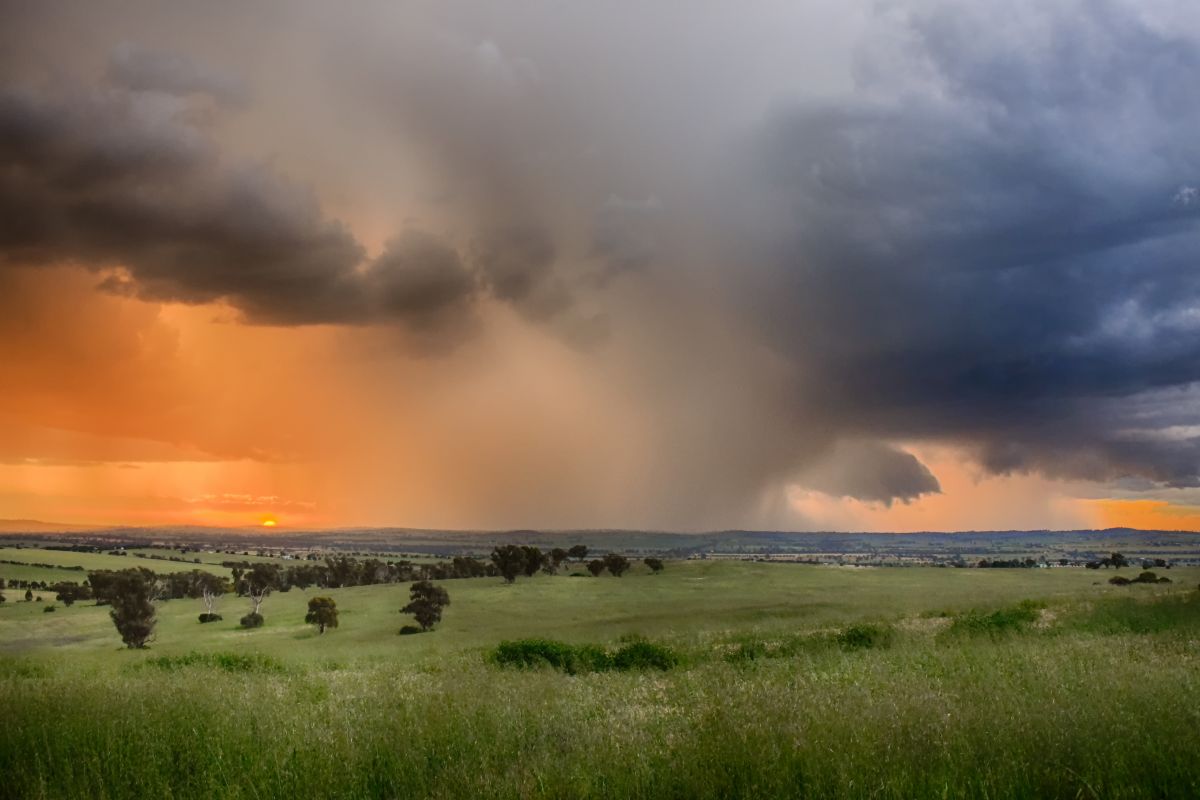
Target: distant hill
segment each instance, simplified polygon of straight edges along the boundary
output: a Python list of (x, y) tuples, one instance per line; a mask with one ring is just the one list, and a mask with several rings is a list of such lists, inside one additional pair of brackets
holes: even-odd
[(1048, 530), (891, 533), (790, 532), (734, 530), (693, 533), (623, 530), (552, 530), (458, 531), (394, 528), (283, 529), (195, 527), (100, 527), (70, 526), (22, 520), (0, 522), (0, 536), (13, 541), (52, 536), (57, 544), (74, 543), (107, 546), (185, 546), (244, 552), (260, 548), (299, 551), (333, 549), (351, 552), (440, 555), (486, 555), (494, 546), (508, 544), (534, 545), (545, 549), (585, 544), (596, 554), (611, 552), (663, 554), (674, 558), (753, 557), (878, 563), (891, 561), (975, 562), (982, 558), (1041, 558), (1076, 562), (1100, 558), (1116, 550), (1130, 556), (1171, 559), (1177, 563), (1200, 563), (1200, 533), (1127, 529), (1052, 531)]

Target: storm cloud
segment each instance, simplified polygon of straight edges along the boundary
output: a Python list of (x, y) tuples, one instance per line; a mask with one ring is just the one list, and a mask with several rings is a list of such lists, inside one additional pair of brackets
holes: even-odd
[(1187, 93), (1200, 76), (1200, 49), (1194, 36), (1151, 25), (1118, 4), (1086, 3), (1049, 7), (1020, 4), (1015, 22), (996, 9), (939, 7), (906, 17), (893, 47), (864, 52), (852, 96), (784, 109), (767, 122), (751, 158), (758, 165), (756, 223), (766, 234), (752, 243), (765, 262), (749, 300), (770, 323), (764, 333), (807, 373), (808, 398), (832, 417), (894, 439), (944, 438), (977, 443), (985, 468), (1104, 480), (1134, 473), (1175, 486), (1195, 486), (1200, 472), (1200, 440), (1187, 428), (1195, 423), (1193, 395), (1181, 390), (1200, 379), (1199, 218), (1185, 191), (1200, 171), (1199, 106)]
[[(1200, 100), (1200, 14), (1187, 1), (978, 2), (765, 4), (751, 13), (701, 4), (542, 6), (508, 13), (466, 1), (407, 8), (367, 4), (360, 15), (312, 2), (245, 10), (227, 47), (189, 33), (206, 11), (161, 12), (130, 33), (118, 24), (61, 76), (22, 69), (0, 93), (0, 258), (12, 265), (78, 264), (98, 274), (105, 289), (153, 301), (228, 304), (252, 325), (403, 327), (448, 360), (472, 335), (486, 342), (567, 341), (585, 374), (610, 390), (630, 418), (596, 440), (638, 439), (602, 470), (633, 519), (667, 525), (771, 524), (791, 517), (761, 510), (791, 486), (888, 507), (941, 492), (942, 482), (915, 454), (924, 446), (951, 446), (989, 475), (1029, 474), (1158, 492), (1200, 486)], [(37, 37), (7, 33), (9, 65), (38, 64)], [(30, 10), (25, 31), (54, 28)], [(262, 65), (258, 47), (286, 66)]]

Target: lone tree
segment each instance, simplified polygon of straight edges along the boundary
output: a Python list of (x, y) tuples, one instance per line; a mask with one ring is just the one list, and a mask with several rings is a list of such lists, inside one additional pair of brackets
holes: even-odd
[(401, 609), (402, 613), (412, 614), (422, 629), (426, 631), (434, 627), (441, 620), (443, 608), (450, 604), (448, 592), (443, 587), (435, 585), (428, 581), (419, 581), (412, 584), (410, 591), (410, 603)]
[(643, 561), (647, 567), (649, 567), (654, 574), (661, 572), (664, 568), (664, 564), (661, 559), (653, 557), (646, 557)]
[(581, 544), (570, 547), (567, 552), (570, 558), (577, 560), (575, 561), (581, 562), (587, 558), (588, 552), (588, 546)]
[(312, 597), (308, 602), (308, 610), (304, 622), (318, 626), (318, 634), (323, 634), (327, 627), (337, 628), (338, 624), (338, 614), (335, 602), (331, 597)]
[(226, 580), (212, 573), (201, 572), (196, 575), (193, 591), (197, 593), (202, 600), (205, 610), (199, 617), (200, 623), (206, 623), (222, 620), (221, 615), (216, 612), (217, 599), (228, 590), (228, 585)]
[(604, 571), (606, 566), (604, 560), (600, 559), (594, 559), (587, 564), (588, 571), (595, 577), (599, 577), (602, 572)]
[(619, 577), (631, 567), (630, 563), (625, 556), (610, 553), (605, 556), (603, 560), (605, 568), (615, 577)]
[(525, 551), (517, 545), (496, 546), (491, 553), (491, 560), (506, 583), (514, 583), (517, 576), (525, 571), (526, 556)]
[(149, 571), (142, 568), (122, 570), (114, 574), (107, 595), (111, 608), (110, 615), (126, 646), (131, 649), (144, 648), (152, 635), (155, 624), (155, 611), (153, 603), (157, 595), (157, 578)]
[(242, 588), (252, 601), (253, 607), (251, 612), (241, 619), (240, 624), (244, 627), (259, 627), (264, 623), (260, 610), (265, 598), (274, 588), (278, 588), (280, 584), (279, 566), (265, 563), (257, 563), (242, 577)]

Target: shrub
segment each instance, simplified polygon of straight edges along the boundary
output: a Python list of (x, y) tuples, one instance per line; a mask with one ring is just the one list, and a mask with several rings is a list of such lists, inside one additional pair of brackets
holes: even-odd
[(1119, 576), (1115, 576), (1110, 578), (1108, 582), (1113, 585), (1122, 586), (1126, 586), (1131, 585), (1132, 581), (1126, 578)]
[(492, 656), (494, 663), (504, 666), (527, 668), (531, 667), (550, 666), (573, 675), (575, 670), (574, 648), (568, 644), (546, 639), (526, 639), (514, 641), (503, 641), (494, 650)]
[(203, 624), (222, 620), (223, 618), (220, 614), (214, 613), (201, 613), (199, 616), (199, 622)]
[(244, 628), (254, 628), (261, 627), (264, 622), (263, 616), (258, 613), (252, 612), (240, 618), (240, 625)]
[(848, 627), (837, 634), (835, 639), (839, 646), (848, 650), (881, 648), (890, 645), (893, 631), (888, 627), (870, 624), (857, 624)]
[(399, 633), (401, 635), (409, 635), (421, 633), (425, 631), (420, 626), (414, 625), (405, 625), (400, 628)]
[(203, 667), (219, 669), (230, 672), (283, 672), (285, 667), (277, 661), (267, 656), (256, 654), (216, 653), (204, 653), (192, 652), (181, 656), (164, 656), (148, 659), (146, 664), (161, 669), (171, 671), (189, 667)]
[(953, 633), (962, 633), (976, 635), (982, 634), (996, 636), (1020, 630), (1038, 619), (1040, 610), (1044, 605), (1034, 601), (1026, 600), (1014, 606), (987, 613), (976, 611), (967, 612), (955, 618), (949, 629)]
[(665, 646), (644, 641), (639, 641), (627, 644), (618, 650), (612, 657), (612, 665), (614, 669), (625, 671), (634, 669), (643, 670), (648, 669), (669, 670), (678, 665), (680, 659), (671, 649)]
[(627, 643), (611, 654), (605, 648), (595, 645), (574, 645), (542, 638), (503, 642), (488, 656), (492, 663), (505, 667), (528, 668), (550, 667), (571, 675), (584, 672), (621, 671), (650, 669), (669, 670), (680, 663), (679, 656), (666, 646), (640, 640)]
[(43, 612), (56, 612), (56, 605), (48, 605), (43, 608)]

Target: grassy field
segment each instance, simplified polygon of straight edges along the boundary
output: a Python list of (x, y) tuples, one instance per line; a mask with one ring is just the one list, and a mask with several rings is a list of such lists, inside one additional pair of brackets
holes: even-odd
[[(657, 577), (640, 568), (622, 578), (535, 577), (508, 587), (495, 578), (445, 581), (453, 601), (436, 632), (398, 637), (407, 584), (275, 593), (264, 603), (265, 627), (250, 632), (236, 628), (248, 601), (225, 597), (222, 623), (199, 625), (199, 601), (162, 602), (155, 642), (144, 652), (123, 649), (104, 608), (86, 604), (44, 613), (38, 603), (7, 602), (0, 610), (0, 796), (7, 797), (847, 797), (1169, 797), (1200, 796), (1200, 569), (1170, 569), (1171, 585), (1108, 586), (1109, 570), (862, 569), (731, 562), (674, 562)], [(489, 663), (488, 654), (499, 642), (529, 636), (610, 647), (640, 636), (677, 652), (681, 664), (670, 671), (616, 671), (568, 676), (551, 669), (513, 670)], [(307, 598), (318, 592), (336, 598), (341, 625), (321, 637), (302, 621)], [(856, 646), (847, 629), (865, 623), (881, 636)], [(23, 560), (50, 562), (52, 554), (21, 550)]]

